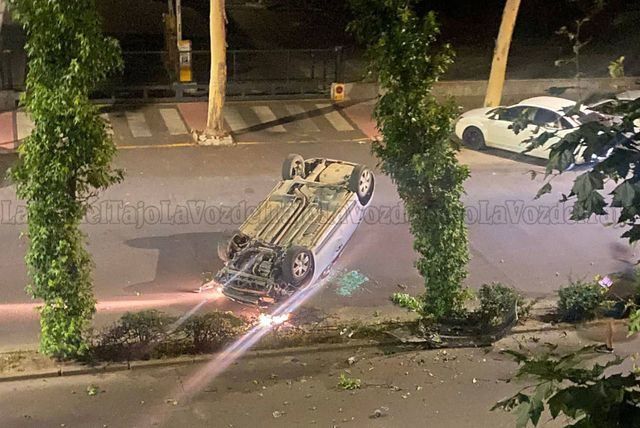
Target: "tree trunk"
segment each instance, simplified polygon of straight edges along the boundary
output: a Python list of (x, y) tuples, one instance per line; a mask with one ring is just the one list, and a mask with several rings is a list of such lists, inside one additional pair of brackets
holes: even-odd
[(205, 132), (208, 136), (220, 137), (225, 135), (223, 115), (226, 87), (226, 39), (225, 32), (226, 17), (225, 10), (225, 0), (210, 0), (210, 27), (211, 49), (211, 66), (209, 92), (208, 111), (207, 126)]
[(484, 104), (487, 107), (492, 107), (500, 105), (505, 80), (507, 63), (512, 36), (521, 0), (507, 0), (505, 6), (498, 37), (496, 44), (488, 86)]

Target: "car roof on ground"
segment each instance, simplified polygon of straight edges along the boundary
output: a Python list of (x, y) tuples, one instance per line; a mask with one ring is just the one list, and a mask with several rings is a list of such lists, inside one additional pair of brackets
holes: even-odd
[(576, 104), (575, 102), (567, 99), (557, 97), (543, 96), (524, 99), (516, 105), (522, 105), (534, 107), (538, 107), (548, 109), (554, 111), (558, 113), (564, 113), (565, 109), (572, 107)]

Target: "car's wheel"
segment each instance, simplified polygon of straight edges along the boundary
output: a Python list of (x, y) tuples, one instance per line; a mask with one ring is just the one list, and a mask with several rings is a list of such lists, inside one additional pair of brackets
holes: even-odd
[(481, 150), (486, 147), (485, 144), (485, 140), (484, 136), (482, 132), (478, 127), (470, 126), (464, 130), (462, 139), (464, 145), (472, 149), (477, 150)]
[(299, 177), (304, 178), (306, 175), (304, 158), (300, 155), (296, 154), (289, 154), (283, 163), (282, 168), (282, 178), (285, 180), (289, 180), (295, 177)]
[(226, 241), (219, 241), (217, 246), (217, 250), (218, 256), (224, 263), (227, 263), (231, 258), (230, 246), (230, 242)]
[(232, 259), (240, 249), (241, 249), (246, 245), (249, 238), (238, 230), (237, 229), (227, 240), (225, 236), (218, 243), (217, 249), (219, 258), (226, 263)]
[(373, 194), (375, 183), (375, 177), (372, 171), (367, 167), (363, 165), (357, 165), (354, 169), (350, 177), (348, 186), (350, 191), (356, 193), (360, 202), (363, 206), (368, 204)]
[(294, 246), (288, 249), (283, 259), (282, 274), (284, 281), (294, 286), (299, 286), (303, 285), (311, 279), (313, 275), (315, 267), (315, 263), (313, 255), (309, 250), (303, 247)]

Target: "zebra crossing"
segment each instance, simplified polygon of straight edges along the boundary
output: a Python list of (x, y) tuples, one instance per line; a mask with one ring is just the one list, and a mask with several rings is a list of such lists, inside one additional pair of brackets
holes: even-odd
[[(228, 103), (224, 109), (225, 125), (238, 143), (283, 141), (292, 142), (339, 141), (364, 139), (365, 135), (339, 108), (329, 102), (297, 101), (289, 101), (273, 102), (248, 102)], [(191, 141), (189, 134), (192, 129), (203, 129), (206, 123), (207, 103), (190, 103), (188, 104), (136, 106), (130, 107), (111, 107), (102, 112), (101, 116), (107, 123), (117, 145), (121, 146), (150, 145), (160, 145)], [(22, 140), (33, 131), (33, 123), (26, 112), (18, 111), (15, 115), (15, 136), (18, 141)]]

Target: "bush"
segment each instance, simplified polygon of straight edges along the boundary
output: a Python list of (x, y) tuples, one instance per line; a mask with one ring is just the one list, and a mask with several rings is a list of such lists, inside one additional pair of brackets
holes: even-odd
[(520, 309), (523, 305), (523, 298), (515, 289), (506, 286), (500, 283), (483, 284), (478, 293), (478, 297), (480, 301), (480, 306), (478, 313), (480, 319), (483, 324), (492, 325), (500, 324), (515, 311), (516, 315), (521, 315)]
[(213, 312), (192, 316), (180, 326), (175, 326), (177, 318), (156, 310), (148, 310), (135, 313), (126, 313), (118, 321), (98, 335), (92, 339), (91, 357), (96, 360), (118, 361), (167, 357), (188, 353), (193, 354), (216, 351), (243, 332), (246, 325), (245, 321), (229, 312)]
[(558, 307), (559, 313), (563, 321), (574, 322), (589, 320), (595, 318), (598, 310), (605, 301), (604, 289), (596, 282), (587, 282), (579, 280), (571, 283), (569, 286), (562, 288), (558, 291), (559, 297)]
[(220, 312), (217, 311), (192, 317), (183, 325), (182, 330), (192, 347), (192, 351), (196, 353), (209, 352), (215, 351), (221, 348), (231, 340), (237, 337), (244, 330), (245, 322), (230, 312)]
[(169, 326), (175, 322), (176, 318), (167, 315), (157, 310), (147, 310), (142, 312), (124, 314), (118, 321), (94, 338), (91, 353), (94, 359), (119, 361), (123, 360), (146, 359), (158, 356), (156, 347), (169, 335)]

